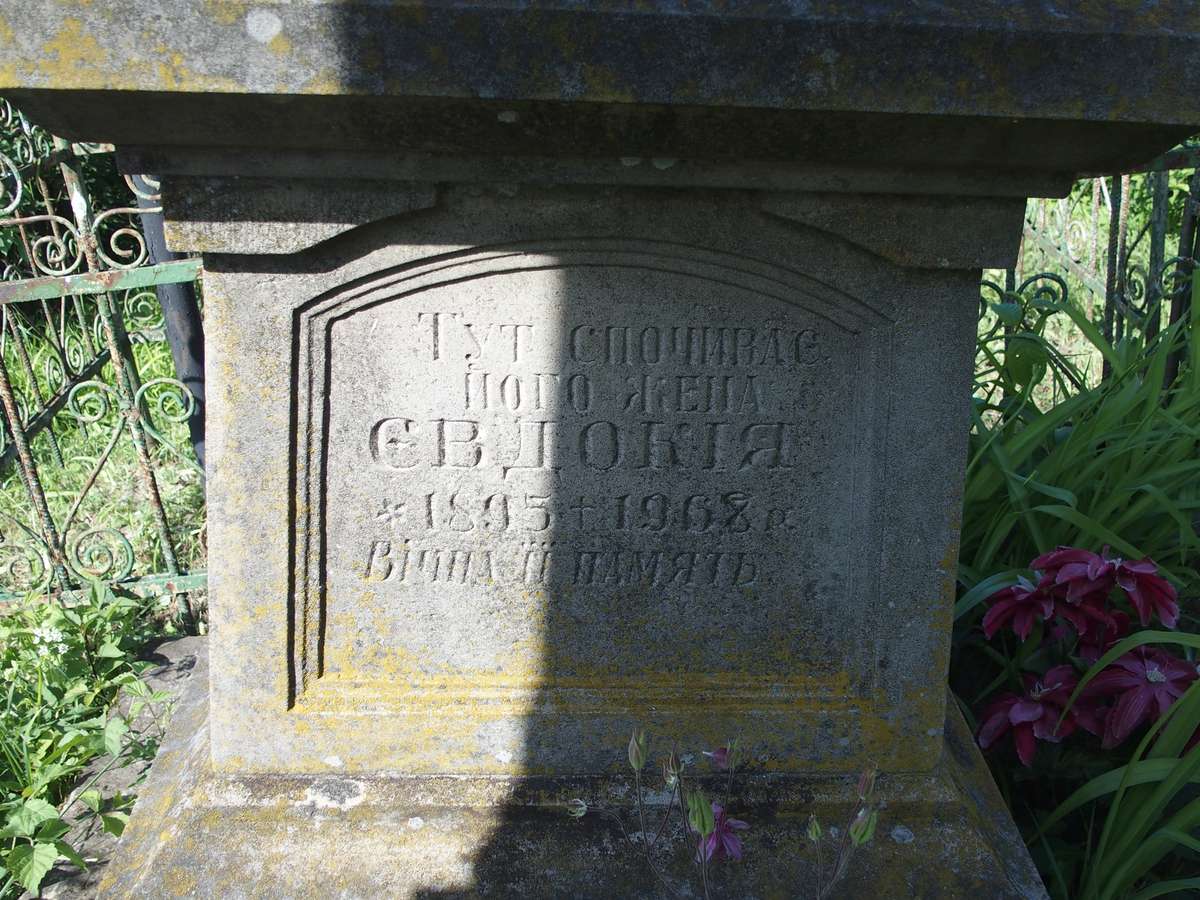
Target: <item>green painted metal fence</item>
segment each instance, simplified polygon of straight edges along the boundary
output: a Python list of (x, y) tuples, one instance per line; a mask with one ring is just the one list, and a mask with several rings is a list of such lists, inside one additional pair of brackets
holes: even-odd
[(155, 292), (156, 285), (193, 281), (201, 274), (198, 258), (152, 263), (140, 228), (141, 214), (157, 211), (154, 182), (119, 177), (108, 145), (70, 144), (36, 128), (0, 98), (0, 390), (0, 603), (35, 592), (69, 598), (92, 578), (118, 582), (135, 591), (184, 596), (203, 587), (203, 476), (190, 449), (186, 424), (195, 409), (195, 397), (175, 376), (165, 349), (165, 325)]

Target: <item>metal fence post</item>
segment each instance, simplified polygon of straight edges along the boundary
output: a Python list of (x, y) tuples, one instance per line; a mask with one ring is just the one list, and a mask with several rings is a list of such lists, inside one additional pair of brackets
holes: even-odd
[[(192, 283), (158, 284), (155, 289), (163, 315), (166, 337), (172, 354), (177, 378), (191, 393), (196, 405), (188, 422), (191, 443), (203, 474), (205, 463), (205, 401), (203, 324), (195, 289)], [(156, 264), (185, 257), (168, 249), (166, 245), (160, 201), (156, 199), (157, 183), (150, 175), (134, 176), (134, 185), (150, 262)], [(147, 190), (144, 196), (141, 187)]]

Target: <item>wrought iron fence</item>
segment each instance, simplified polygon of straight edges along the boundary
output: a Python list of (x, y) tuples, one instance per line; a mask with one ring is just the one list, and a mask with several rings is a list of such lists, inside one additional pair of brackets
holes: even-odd
[[(1026, 284), (1044, 272), (1055, 273), (1072, 286), (1072, 294), (1089, 298), (1098, 312), (1105, 339), (1114, 345), (1135, 331), (1152, 340), (1165, 320), (1172, 324), (1188, 316), (1192, 275), (1200, 256), (1200, 141), (1183, 145), (1155, 161), (1146, 172), (1080, 181), (1067, 199), (1033, 199), (1028, 204), (1020, 255), (1007, 287)], [(1167, 375), (1167, 384), (1172, 382), (1187, 348), (1181, 346), (1173, 356)], [(1131, 204), (1136, 195), (1142, 203)]]
[[(147, 374), (144, 367), (167, 336), (155, 286), (196, 280), (200, 271), (199, 259), (153, 260), (140, 226), (143, 215), (159, 212), (154, 181), (117, 176), (110, 145), (70, 144), (30, 124), (17, 110), (0, 98), (0, 416), (0, 603), (31, 592), (70, 593), (92, 579), (120, 582), (134, 590), (185, 594), (206, 584), (203, 569), (188, 567), (203, 560), (202, 472), (187, 441), (187, 423), (196, 411), (196, 398), (167, 365)], [(200, 531), (185, 538), (195, 547), (183, 559), (179, 553), (181, 506), (162, 491), (164, 474), (176, 489), (182, 485)], [(99, 502), (104, 516), (88, 509)]]

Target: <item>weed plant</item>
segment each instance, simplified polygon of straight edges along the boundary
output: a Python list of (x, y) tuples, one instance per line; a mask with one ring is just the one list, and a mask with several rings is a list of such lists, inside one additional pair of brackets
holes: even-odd
[[(162, 705), (167, 696), (149, 690), (138, 674), (149, 663), (134, 663), (135, 653), (158, 630), (145, 600), (115, 592), (100, 583), (93, 583), (77, 604), (70, 607), (33, 598), (7, 610), (0, 618), (0, 898), (8, 900), (24, 890), (36, 895), (45, 876), (61, 857), (82, 868), (87, 864), (66, 838), (72, 826), (81, 820), (99, 817), (105, 830), (120, 835), (133, 797), (101, 795), (94, 785), (108, 769), (153, 758), (164, 724), (159, 718), (151, 729), (135, 736), (129, 726), (148, 704)], [(113, 703), (122, 691), (132, 699), (124, 716)]]

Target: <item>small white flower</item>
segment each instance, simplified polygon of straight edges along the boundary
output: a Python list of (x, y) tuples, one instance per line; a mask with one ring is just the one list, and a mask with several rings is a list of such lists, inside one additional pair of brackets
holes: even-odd
[(63, 633), (58, 629), (51, 626), (33, 628), (32, 633), (35, 645), (50, 645), (63, 642), (64, 637)]

